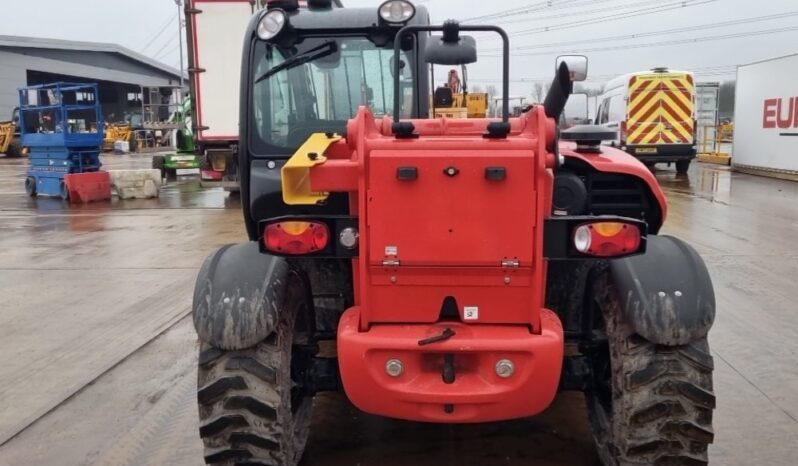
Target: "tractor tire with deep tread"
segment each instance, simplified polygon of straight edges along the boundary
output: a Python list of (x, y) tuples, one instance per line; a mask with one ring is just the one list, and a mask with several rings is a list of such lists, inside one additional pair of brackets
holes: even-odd
[(198, 374), (198, 399), (200, 422), (199, 432), (205, 446), (205, 462), (210, 465), (233, 465), (246, 464), (295, 466), (301, 458), (309, 433), (313, 397), (304, 393), (298, 381), (308, 369), (309, 353), (301, 348), (307, 348), (312, 340), (313, 327), (312, 306), (305, 282), (294, 275), (287, 283), (289, 289), (283, 304), (278, 306), (279, 314), (276, 331), (252, 348), (234, 351), (225, 351), (204, 343), (200, 347)]
[(691, 163), (691, 160), (681, 160), (675, 162), (677, 175), (678, 174), (687, 174)]
[(607, 273), (599, 276), (593, 283), (590, 300), (599, 318), (592, 332), (606, 335), (606, 340), (594, 346), (588, 356), (593, 372), (586, 396), (590, 421), (600, 458), (605, 466), (649, 465), (662, 466), (681, 465), (692, 466), (708, 464), (708, 446), (713, 440), (712, 416), (715, 405), (712, 376), (713, 362), (706, 337), (682, 346), (669, 347), (652, 343), (634, 332), (623, 320), (621, 307), (616, 289)]

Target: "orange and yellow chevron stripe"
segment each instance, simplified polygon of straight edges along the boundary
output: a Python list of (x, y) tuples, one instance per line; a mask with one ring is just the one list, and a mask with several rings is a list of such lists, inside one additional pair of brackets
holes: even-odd
[(626, 143), (630, 145), (682, 144), (692, 144), (694, 140), (695, 125), (694, 118), (694, 102), (695, 88), (692, 75), (680, 73), (657, 73), (633, 76), (630, 81), (627, 109), (628, 115), (626, 127), (627, 134)]

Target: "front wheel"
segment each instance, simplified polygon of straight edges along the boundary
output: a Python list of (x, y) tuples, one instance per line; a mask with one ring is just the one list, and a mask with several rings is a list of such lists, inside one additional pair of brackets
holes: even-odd
[(715, 405), (712, 380), (713, 362), (706, 337), (682, 346), (669, 347), (652, 343), (639, 335), (622, 319), (622, 311), (617, 292), (608, 275), (604, 274), (593, 283), (590, 302), (595, 320), (592, 331), (599, 336), (587, 354), (592, 374), (586, 396), (590, 423), (601, 461), (605, 466), (648, 465), (708, 465), (708, 445), (713, 441), (712, 416)]
[(200, 349), (198, 375), (198, 398), (200, 421), (200, 433), (205, 449), (205, 462), (210, 465), (253, 464), (295, 466), (301, 458), (309, 434), (312, 406), (312, 394), (308, 393), (304, 382), (312, 357), (311, 347), (313, 328), (312, 307), (304, 281), (294, 272), (284, 285), (287, 289), (284, 301), (276, 306), (279, 314), (276, 331), (252, 348), (234, 351), (225, 351), (203, 343)]

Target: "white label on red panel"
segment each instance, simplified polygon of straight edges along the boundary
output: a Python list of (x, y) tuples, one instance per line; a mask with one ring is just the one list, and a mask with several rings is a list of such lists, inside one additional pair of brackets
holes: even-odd
[(463, 319), (467, 321), (478, 320), (479, 316), (479, 310), (478, 306), (465, 306), (464, 308)]
[(388, 256), (397, 256), (398, 254), (398, 247), (396, 246), (386, 246), (385, 249), (385, 255)]

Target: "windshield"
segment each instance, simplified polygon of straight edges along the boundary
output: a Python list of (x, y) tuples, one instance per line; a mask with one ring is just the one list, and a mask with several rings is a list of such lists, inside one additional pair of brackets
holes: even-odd
[[(370, 107), (376, 117), (391, 115), (393, 102), (392, 43), (380, 48), (366, 37), (306, 38), (288, 51), (263, 42), (256, 44), (252, 79), (253, 83), (252, 127), (250, 141), (253, 153), (261, 155), (291, 155), (313, 132), (343, 132), (348, 119), (354, 116), (361, 104)], [(409, 52), (403, 52), (401, 59), (405, 65), (401, 73), (402, 117), (411, 117), (414, 100), (414, 89)]]

